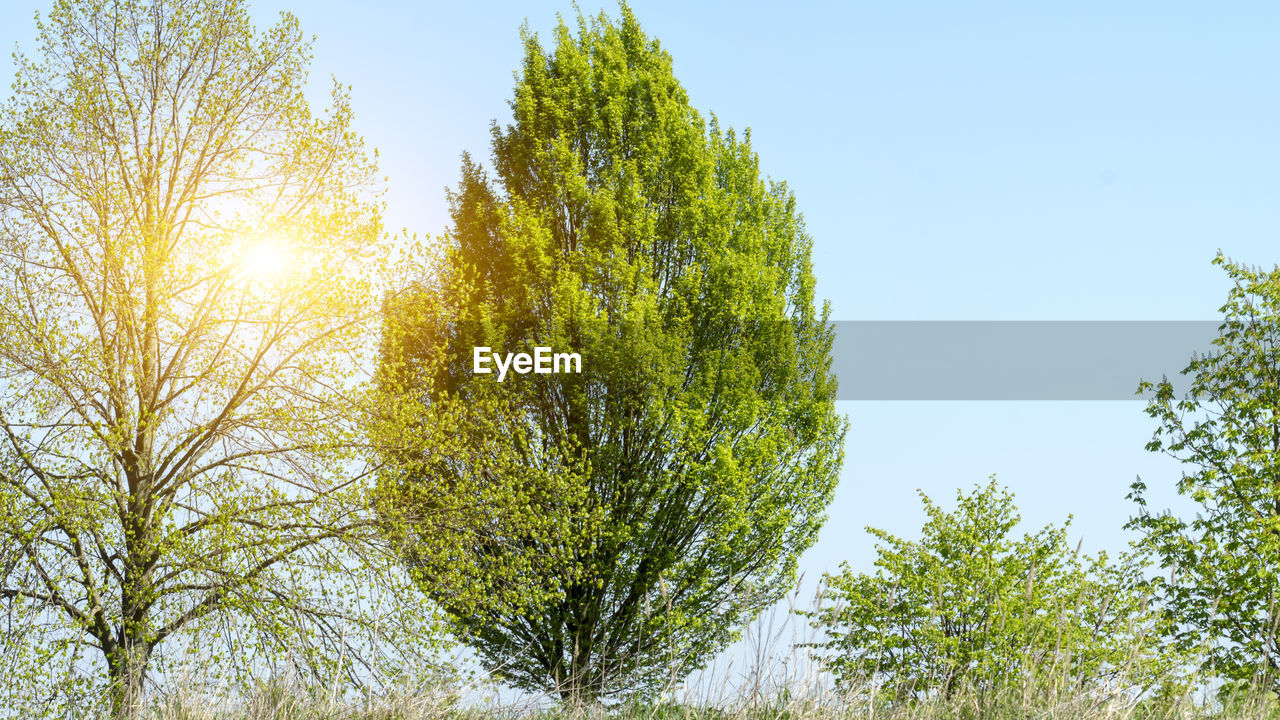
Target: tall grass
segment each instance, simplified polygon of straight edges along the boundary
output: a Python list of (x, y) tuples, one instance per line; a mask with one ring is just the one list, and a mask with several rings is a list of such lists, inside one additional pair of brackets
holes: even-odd
[(1048, 718), (1059, 720), (1197, 720), (1211, 718), (1222, 720), (1259, 720), (1280, 718), (1280, 705), (1274, 698), (1259, 694), (1238, 700), (1225, 707), (1215, 702), (1194, 702), (1191, 696), (1156, 702), (1134, 702), (1121, 697), (1101, 697), (1086, 693), (1056, 696), (1046, 700), (1043, 694), (1010, 692), (997, 703), (961, 692), (949, 699), (936, 699), (897, 706), (866, 700), (853, 701), (842, 695), (802, 695), (783, 691), (772, 697), (750, 701), (736, 699), (724, 705), (668, 701), (606, 707), (551, 706), (519, 712), (507, 707), (469, 707), (443, 703), (433, 696), (393, 695), (362, 703), (343, 703), (327, 697), (323, 689), (275, 687), (250, 691), (240, 702), (212, 707), (195, 696), (172, 695), (152, 707), (148, 716), (156, 720), (623, 720), (1005, 720)]
[(603, 706), (566, 705), (550, 698), (528, 698), (497, 692), (480, 677), (467, 687), (457, 682), (402, 686), (377, 696), (351, 698), (328, 688), (287, 679), (261, 683), (242, 689), (237, 698), (213, 701), (196, 687), (179, 688), (154, 699), (147, 716), (153, 720), (986, 720), (1261, 720), (1280, 719), (1280, 701), (1268, 693), (1238, 692), (1225, 704), (1213, 693), (1187, 691), (1146, 698), (1122, 682), (1081, 689), (1076, 677), (1052, 677), (1053, 669), (1040, 668), (1031, 678), (1012, 677), (997, 688), (961, 688), (949, 698), (935, 696), (913, 701), (898, 701), (885, 695), (871, 680), (838, 689), (804, 647), (814, 639), (809, 625), (795, 614), (796, 591), (782, 606), (753, 623), (734, 653), (706, 671), (661, 690), (654, 699)]

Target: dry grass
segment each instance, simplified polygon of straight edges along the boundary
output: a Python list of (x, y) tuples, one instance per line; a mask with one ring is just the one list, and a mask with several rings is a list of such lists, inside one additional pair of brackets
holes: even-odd
[[(359, 699), (342, 693), (336, 686), (319, 686), (287, 678), (229, 690), (223, 686), (214, 698), (195, 681), (153, 696), (145, 717), (149, 720), (1208, 720), (1280, 720), (1280, 700), (1272, 693), (1241, 693), (1225, 706), (1209, 692), (1186, 692), (1167, 697), (1138, 697), (1122, 680), (1113, 686), (1081, 690), (1070, 677), (1054, 678), (1051, 669), (1027, 680), (1012, 678), (1004, 688), (959, 690), (951, 698), (935, 697), (913, 702), (895, 701), (871, 682), (842, 690), (811, 660), (805, 646), (815, 639), (807, 623), (796, 615), (794, 592), (789, 607), (767, 614), (749, 629), (735, 656), (656, 695), (660, 699), (609, 706), (568, 707), (549, 698), (519, 698), (499, 690), (482, 678), (467, 686), (437, 680)], [(18, 717), (11, 708), (0, 708), (0, 717)]]
[(507, 708), (459, 707), (426, 697), (399, 696), (353, 705), (337, 703), (304, 691), (287, 694), (270, 691), (248, 696), (237, 707), (209, 708), (197, 700), (172, 699), (153, 708), (149, 716), (154, 720), (508, 720), (714, 720), (1024, 720), (1039, 718), (1059, 720), (1125, 720), (1182, 719), (1259, 720), (1280, 718), (1280, 702), (1260, 695), (1224, 708), (1215, 703), (1197, 703), (1188, 698), (1173, 701), (1137, 703), (1119, 697), (1107, 698), (1085, 695), (1028, 700), (1013, 693), (996, 704), (969, 695), (899, 706), (871, 701), (854, 702), (834, 695), (822, 697), (796, 697), (782, 693), (771, 701), (727, 707), (669, 702), (606, 708), (575, 709), (557, 708), (520, 712)]
[(766, 615), (748, 630), (736, 658), (660, 693), (661, 700), (602, 707), (566, 707), (547, 698), (513, 700), (489, 686), (464, 687), (439, 685), (400, 689), (384, 695), (356, 701), (335, 697), (331, 689), (292, 683), (263, 684), (244, 693), (239, 700), (214, 707), (192, 692), (173, 694), (152, 706), (149, 720), (1209, 720), (1280, 720), (1280, 700), (1273, 694), (1242, 693), (1225, 707), (1208, 692), (1188, 692), (1169, 697), (1138, 697), (1122, 683), (1110, 688), (1079, 689), (1068, 677), (1056, 681), (1044, 672), (1031, 681), (1012, 679), (1006, 687), (991, 691), (962, 690), (949, 698), (936, 697), (916, 702), (893, 702), (871, 682), (845, 692), (834, 688), (830, 677), (811, 661), (803, 645), (813, 640), (808, 624), (796, 617), (794, 592), (790, 597), (791, 608)]

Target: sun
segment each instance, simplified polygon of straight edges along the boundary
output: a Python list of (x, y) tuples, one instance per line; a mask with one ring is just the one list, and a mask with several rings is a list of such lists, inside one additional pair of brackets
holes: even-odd
[(243, 253), (238, 262), (241, 272), (246, 278), (264, 285), (272, 285), (280, 282), (292, 267), (292, 257), (286, 245), (278, 240), (266, 239), (249, 246)]

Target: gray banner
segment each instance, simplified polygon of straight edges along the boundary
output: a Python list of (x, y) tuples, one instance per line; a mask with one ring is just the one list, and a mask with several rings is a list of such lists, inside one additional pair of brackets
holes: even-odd
[(1221, 321), (843, 321), (834, 323), (833, 371), (838, 375), (840, 400), (1139, 400), (1135, 393), (1140, 379), (1156, 381), (1167, 375), (1179, 392), (1187, 385), (1180, 373), (1195, 352), (1210, 352)]

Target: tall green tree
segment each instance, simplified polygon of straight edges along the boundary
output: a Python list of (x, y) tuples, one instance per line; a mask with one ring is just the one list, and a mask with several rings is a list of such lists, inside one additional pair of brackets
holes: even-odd
[(962, 697), (986, 713), (1010, 699), (1023, 704), (1058, 692), (1077, 699), (1081, 692), (1118, 684), (1125, 689), (1149, 689), (1158, 674), (1150, 631), (1155, 617), (1145, 604), (1139, 556), (1127, 555), (1111, 563), (1104, 554), (1089, 558), (1067, 544), (1067, 524), (1017, 536), (1013, 533), (1020, 519), (1009, 492), (998, 487), (994, 478), (968, 493), (957, 492), (955, 510), (947, 511), (921, 493), (927, 518), (918, 540), (905, 540), (879, 529), (867, 528), (878, 541), (874, 573), (856, 575), (846, 564), (838, 574), (825, 576), (823, 603), (808, 616), (826, 639), (817, 643), (817, 654), (847, 691), (873, 691), (890, 702)]
[(1147, 449), (1174, 457), (1187, 468), (1175, 484), (1179, 494), (1197, 505), (1194, 518), (1184, 519), (1168, 511), (1153, 513), (1148, 509), (1146, 484), (1139, 477), (1130, 496), (1139, 507), (1128, 526), (1142, 533), (1142, 543), (1151, 548), (1169, 575), (1154, 578), (1153, 585), (1170, 612), (1167, 632), (1175, 647), (1204, 658), (1209, 673), (1280, 692), (1280, 477), (1280, 267), (1269, 272), (1234, 264), (1220, 254), (1213, 262), (1224, 269), (1234, 284), (1220, 310), (1224, 316), (1211, 352), (1193, 357), (1182, 373), (1189, 381), (1188, 391), (1179, 399), (1170, 380), (1142, 383), (1139, 391), (1151, 394), (1146, 411), (1159, 424)]
[[(424, 414), (443, 403), (487, 410), (457, 414), (447, 442), (401, 459), (406, 471), (387, 484), (388, 498), (484, 476), (506, 483), (539, 509), (540, 528), (508, 527), (465, 555), (479, 579), (488, 565), (524, 560), (529, 590), (543, 599), (506, 612), (478, 612), (447, 594), (434, 595), (488, 665), (516, 684), (580, 700), (653, 688), (707, 662), (757, 611), (778, 599), (793, 577), (797, 555), (813, 542), (836, 484), (846, 423), (835, 413), (827, 309), (815, 309), (810, 239), (787, 186), (764, 180), (748, 139), (703, 120), (672, 73), (672, 61), (623, 5), (620, 19), (578, 17), (576, 34), (561, 21), (549, 51), (527, 29), (509, 125), (492, 130), (492, 177), (467, 158), (452, 200), (452, 221), (430, 276), (389, 303), (386, 366)], [(581, 374), (474, 374), (473, 347), (532, 352), (537, 345), (582, 355)], [(551, 479), (560, 490), (536, 491)]]
[(17, 76), (0, 115), (0, 600), (4, 706), (18, 713), (86, 716), (103, 697), (121, 718), (140, 712), (148, 680), (185, 655), (193, 673), (226, 666), (238, 671), (280, 670), (277, 660), (327, 680), (377, 678), (390, 643), (370, 650), (362, 641), (397, 630), (365, 588), (388, 580), (380, 521), (369, 508), (356, 389), (360, 354), (376, 340), (372, 264), (382, 242), (381, 206), (366, 190), (375, 168), (353, 128), (348, 91), (336, 85), (327, 112), (313, 113), (305, 95), (311, 46), (292, 15), (256, 31), (241, 0), (72, 0), (57, 3), (40, 24), (36, 53), (16, 56)]

